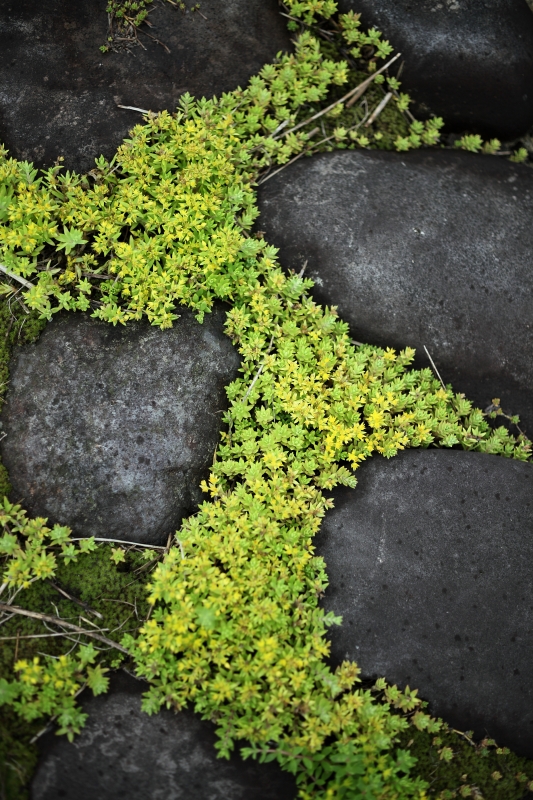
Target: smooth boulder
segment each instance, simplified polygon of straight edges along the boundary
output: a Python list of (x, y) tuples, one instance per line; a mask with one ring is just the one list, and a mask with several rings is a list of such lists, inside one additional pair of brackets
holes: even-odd
[(366, 678), (383, 676), (391, 683), (418, 689), (421, 697), (430, 702), (429, 710), (459, 730), (473, 730), (478, 738), (488, 735), (522, 755), (533, 757), (533, 465), (484, 454), (441, 450), (407, 451), (389, 461), (376, 456), (358, 470), (358, 488), (334, 491), (335, 510), (328, 512), (316, 541), (317, 553), (325, 558), (330, 583), (323, 604), (327, 610), (343, 616), (343, 625), (330, 629), (333, 661), (356, 660)]
[(533, 247), (533, 171), (494, 157), (455, 152), (419, 151), (404, 154), (370, 151), (343, 151), (300, 160), (264, 184), (259, 193), (260, 216), (258, 224), (270, 242), (280, 248), (281, 264), (299, 271), (307, 259), (307, 276), (316, 280), (314, 295), (321, 303), (337, 305), (340, 316), (349, 323), (355, 340), (393, 348), (415, 347), (418, 353), (417, 366), (429, 367), (426, 346), (444, 381), (485, 409), (498, 397), (506, 414), (519, 414), (522, 429), (533, 437), (533, 271), (530, 264)]
[(339, 8), (345, 12), (352, 10), (361, 14), (364, 26), (378, 28), (403, 57), (404, 67), (401, 75), (402, 89), (410, 94), (414, 101), (413, 112), (418, 116), (426, 117), (432, 114), (443, 117), (448, 130), (458, 132), (467, 131), (508, 140), (526, 133), (533, 123), (533, 15), (525, 0), (339, 0)]
[(46, 735), (41, 746), (41, 757), (31, 785), (31, 800), (116, 800), (121, 797), (130, 800), (249, 800), (294, 800), (296, 796), (295, 780), (273, 764), (259, 764), (251, 760), (244, 761), (235, 753), (229, 761), (216, 758), (214, 726), (188, 711), (177, 713), (164, 710), (151, 717), (141, 711), (141, 694), (148, 686), (121, 672), (112, 678), (110, 694), (93, 698), (90, 694), (82, 706), (89, 716), (85, 727), (72, 743), (51, 733)]
[(162, 331), (143, 321), (115, 327), (82, 314), (62, 314), (48, 325), (36, 343), (16, 349), (10, 368), (10, 382), (1, 418), (6, 435), (0, 445), (2, 461), (7, 467), (13, 488), (12, 497), (34, 515), (70, 526), (77, 536), (95, 536), (163, 545), (185, 515), (191, 513), (203, 497), (198, 485), (211, 464), (221, 428), (221, 417), (226, 405), (225, 385), (238, 375), (239, 357), (223, 330), (224, 312), (220, 307), (200, 324), (186, 308), (172, 329)]
[(279, 15), (276, 0), (202, 0), (199, 10), (191, 11), (192, 2), (186, 2), (187, 11), (181, 11), (176, 3), (161, 2), (148, 7), (150, 28), (146, 24), (137, 32), (141, 44), (128, 51), (103, 53), (99, 49), (108, 42), (107, 0), (3, 0), (0, 24), (0, 140), (16, 158), (32, 161), (41, 166), (51, 166), (60, 155), (68, 169), (86, 171), (94, 167), (94, 159), (102, 154), (110, 159), (131, 128), (144, 120), (140, 113), (117, 107), (124, 105), (155, 111), (166, 109), (174, 111), (182, 93), (211, 97), (242, 86), (281, 50), (290, 49), (290, 43), (284, 19)]

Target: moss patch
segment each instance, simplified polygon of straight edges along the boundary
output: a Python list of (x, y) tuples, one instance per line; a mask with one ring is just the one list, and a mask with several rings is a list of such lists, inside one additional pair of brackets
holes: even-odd
[[(85, 620), (96, 623), (110, 637), (119, 638), (123, 632), (135, 633), (148, 614), (148, 607), (144, 585), (157, 560), (147, 561), (143, 553), (130, 550), (126, 552), (124, 561), (117, 566), (110, 559), (110, 545), (102, 545), (93, 553), (80, 555), (75, 563), (61, 564), (52, 583), (45, 581), (36, 582), (18, 595), (16, 602), (30, 610), (59, 616), (83, 628), (91, 627)], [(21, 658), (30, 661), (35, 657), (57, 657), (80, 644), (92, 643), (101, 649), (99, 660), (105, 667), (117, 667), (121, 661), (128, 666), (124, 656), (84, 636), (72, 635), (70, 640), (63, 636), (42, 636), (47, 633), (41, 622), (16, 615), (0, 626), (0, 679), (12, 680), (14, 664)], [(3, 706), (0, 724), (0, 800), (24, 800), (27, 796), (27, 784), (35, 768), (38, 750), (31, 740), (46, 724), (42, 718), (31, 722), (21, 720), (10, 707)], [(70, 601), (61, 594), (60, 589), (78, 599), (85, 607)], [(38, 634), (41, 638), (23, 638)], [(93, 612), (100, 614), (102, 618), (97, 617)]]
[[(430, 789), (430, 796), (445, 800), (467, 797), (479, 800), (521, 800), (528, 791), (527, 784), (533, 780), (533, 761), (517, 756), (506, 748), (498, 748), (489, 740), (485, 740), (477, 745), (451, 730), (442, 730), (436, 735), (411, 729), (401, 734), (400, 745), (410, 750), (411, 754), (418, 759), (414, 771), (428, 782)], [(448, 748), (452, 755), (451, 760), (442, 759), (443, 748)]]

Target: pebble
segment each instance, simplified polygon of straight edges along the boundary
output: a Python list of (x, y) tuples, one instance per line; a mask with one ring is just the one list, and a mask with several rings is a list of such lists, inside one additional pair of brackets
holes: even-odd
[(13, 499), (23, 504), (29, 514), (72, 527), (75, 535), (103, 537), (154, 544), (166, 544), (168, 534), (175, 531), (184, 515), (190, 514), (204, 498), (198, 486), (208, 471), (219, 437), (222, 413), (227, 406), (224, 386), (237, 376), (240, 358), (223, 331), (224, 311), (220, 307), (200, 325), (186, 308), (173, 328), (162, 331), (143, 321), (115, 327), (82, 314), (67, 313), (52, 320), (35, 344), (15, 348), (2, 420), (6, 435), (0, 446), (2, 460), (9, 472)]
[(360, 467), (358, 488), (334, 491), (335, 510), (328, 512), (316, 541), (317, 553), (325, 558), (330, 583), (323, 602), (325, 609), (343, 617), (342, 626), (330, 628), (333, 661), (356, 660), (365, 678), (385, 677), (390, 683), (419, 689), (419, 696), (429, 702), (429, 711), (460, 731), (473, 730), (477, 737), (489, 736), (523, 756), (533, 757), (533, 663), (531, 656), (533, 622), (533, 465), (486, 454), (444, 450), (407, 450), (389, 461), (377, 456)]
[(150, 5), (149, 23), (138, 29), (139, 45), (130, 51), (102, 53), (99, 48), (107, 42), (108, 20), (105, 0), (27, 0), (23, 3), (4, 0), (0, 22), (0, 140), (16, 158), (49, 167), (62, 155), (66, 169), (86, 171), (93, 167), (95, 158), (102, 154), (109, 160), (133, 126), (142, 123), (143, 117), (139, 112), (118, 108), (123, 105), (154, 111), (175, 109), (182, 94), (188, 92), (197, 97), (219, 95), (243, 85), (281, 50), (290, 49), (289, 35), (275, 0), (202, 0), (199, 10), (191, 11), (194, 2), (187, 0), (185, 12), (167, 2)]
[(484, 410), (498, 397), (506, 414), (521, 416), (521, 428), (533, 438), (533, 272), (530, 265), (533, 248), (533, 170), (496, 157), (445, 151), (417, 151), (403, 154), (375, 151), (341, 151), (300, 160), (264, 184), (259, 191), (259, 225), (270, 243), (280, 248), (280, 263), (299, 272), (307, 259), (306, 275), (316, 281), (314, 296), (322, 303), (337, 306), (341, 317), (348, 322), (355, 340), (398, 349), (414, 346), (418, 354), (417, 367), (430, 367), (425, 345), (444, 381)]
[(433, 114), (444, 118), (447, 131), (478, 133), (486, 137), (496, 136), (504, 140), (510, 140), (526, 133), (533, 123), (533, 16), (525, 0), (339, 0), (339, 8), (345, 12), (352, 10), (361, 14), (364, 27), (377, 27), (401, 55), (405, 65), (401, 75), (402, 90), (408, 92), (415, 102), (411, 108), (415, 116), (423, 118)]
[(156, 715), (149, 716), (141, 711), (141, 694), (148, 686), (122, 672), (113, 676), (109, 694), (94, 698), (87, 693), (83, 708), (89, 715), (85, 727), (73, 743), (52, 733), (45, 735), (39, 763), (31, 785), (31, 800), (116, 800), (121, 797), (130, 800), (260, 800), (296, 800), (295, 780), (273, 763), (260, 764), (250, 759), (244, 761), (235, 753), (229, 761), (216, 758), (214, 726), (188, 710), (177, 713), (164, 709)]

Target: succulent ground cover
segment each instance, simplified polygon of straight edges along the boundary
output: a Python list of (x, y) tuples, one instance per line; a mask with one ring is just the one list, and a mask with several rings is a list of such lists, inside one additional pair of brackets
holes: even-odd
[[(116, 325), (146, 316), (152, 324), (168, 329), (184, 304), (193, 309), (200, 321), (218, 299), (231, 303), (225, 328), (242, 357), (241, 377), (226, 387), (230, 405), (209, 480), (202, 485), (207, 500), (164, 547), (143, 550), (87, 539), (77, 542), (67, 528), (28, 519), (23, 510), (5, 499), (2, 511), (4, 571), (0, 595), (4, 641), (0, 698), (10, 718), (3, 730), (4, 782), (14, 797), (29, 762), (19, 749), (53, 717), (61, 733), (74, 737), (85, 721), (75, 699), (86, 686), (96, 694), (107, 690), (107, 671), (122, 664), (150, 681), (144, 708), (149, 712), (188, 705), (217, 724), (221, 756), (244, 744), (244, 755), (278, 762), (297, 776), (301, 798), (422, 798), (439, 792), (441, 797), (519, 797), (533, 774), (528, 764), (486, 740), (479, 746), (428, 716), (414, 688), (402, 692), (380, 680), (372, 687), (361, 684), (357, 665), (346, 662), (334, 671), (327, 665), (326, 627), (341, 622), (318, 608), (327, 579), (324, 561), (314, 555), (312, 540), (330, 503), (323, 492), (339, 484), (355, 487), (357, 466), (374, 452), (390, 458), (405, 447), (452, 446), (529, 460), (531, 442), (491, 423), (467, 399), (440, 383), (429, 370), (409, 370), (414, 353), (355, 344), (334, 309), (318, 306), (309, 295), (313, 283), (302, 274), (283, 273), (273, 248), (252, 228), (258, 215), (254, 188), (296, 157), (336, 147), (383, 147), (401, 150), (438, 143), (441, 120), (421, 123), (408, 117), (408, 99), (386, 67), (393, 64), (392, 48), (375, 31), (363, 32), (356, 14), (334, 17), (334, 2), (290, 2), (284, 10), (297, 37), (294, 52), (265, 67), (248, 87), (209, 101), (183, 96), (177, 113), (147, 114), (109, 164), (102, 158), (87, 176), (64, 173), (58, 165), (42, 173), (1, 153), (0, 166), (0, 260), (5, 275), (3, 320), (6, 345), (16, 337), (37, 335), (39, 325), (60, 309), (84, 311)], [(484, 143), (464, 136), (462, 147), (479, 150)], [(57, 598), (56, 616), (38, 610)], [(501, 144), (493, 140), (484, 151), (497, 153)], [(28, 724), (21, 735), (19, 717)]]

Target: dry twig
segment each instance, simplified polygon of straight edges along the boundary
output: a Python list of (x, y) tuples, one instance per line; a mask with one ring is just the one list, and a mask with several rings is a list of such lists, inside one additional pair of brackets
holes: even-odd
[(129, 656), (129, 651), (124, 648), (119, 644), (97, 632), (89, 631), (78, 626), (61, 619), (59, 616), (54, 616), (31, 611), (18, 607), (9, 605), (4, 603), (0, 603), (0, 611), (24, 616), (63, 627), (70, 631), (97, 639), (108, 646), (118, 650)]

